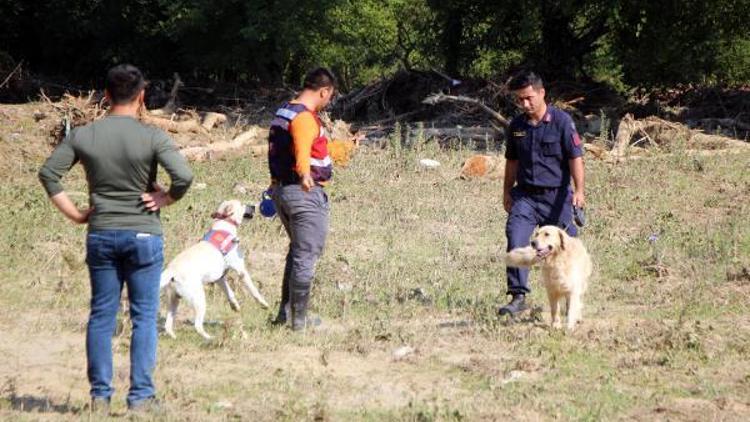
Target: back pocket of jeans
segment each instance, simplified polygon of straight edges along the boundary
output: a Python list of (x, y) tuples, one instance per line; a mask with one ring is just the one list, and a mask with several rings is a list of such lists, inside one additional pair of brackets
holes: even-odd
[(95, 266), (104, 260), (103, 256), (105, 252), (104, 249), (106, 245), (106, 240), (101, 236), (92, 233), (88, 233), (86, 239), (86, 256), (85, 260), (87, 264), (91, 266)]
[(137, 265), (148, 265), (163, 260), (163, 245), (161, 236), (152, 235), (144, 236), (140, 234), (135, 239), (135, 251), (134, 258)]

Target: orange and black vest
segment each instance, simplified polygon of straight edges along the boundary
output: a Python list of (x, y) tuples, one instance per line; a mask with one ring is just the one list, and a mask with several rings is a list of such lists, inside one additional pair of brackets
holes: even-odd
[[(300, 113), (309, 111), (304, 105), (286, 103), (276, 111), (269, 133), (269, 150), (268, 154), (269, 168), (272, 179), (284, 184), (298, 183), (301, 179), (295, 170), (296, 164), (293, 145), (294, 141), (290, 132), (290, 128), (295, 117)], [(330, 180), (333, 172), (332, 161), (328, 153), (327, 145), (328, 141), (325, 135), (324, 130), (317, 113), (310, 111), (318, 124), (319, 130), (319, 135), (313, 142), (311, 152), (310, 170), (312, 179), (317, 182), (324, 182)]]

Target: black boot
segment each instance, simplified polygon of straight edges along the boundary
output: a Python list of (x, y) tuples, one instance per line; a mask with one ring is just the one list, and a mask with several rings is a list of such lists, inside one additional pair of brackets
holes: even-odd
[(271, 321), (271, 324), (276, 325), (284, 325), (288, 321), (290, 312), (289, 305), (288, 301), (284, 303), (283, 299), (279, 306), (279, 310), (275, 319)]
[(290, 293), (288, 280), (288, 276), (289, 275), (285, 274), (282, 284), (282, 295), (277, 316), (272, 322), (273, 325), (284, 325), (288, 320), (290, 316), (290, 305), (289, 301)]
[(506, 305), (503, 306), (498, 309), (498, 314), (502, 316), (505, 315), (511, 315), (513, 316), (529, 308), (528, 307), (525, 302), (525, 294), (514, 294), (511, 301)]
[(307, 311), (309, 299), (309, 292), (292, 292), (293, 298), (291, 305), (292, 327), (292, 331), (304, 331), (306, 328), (319, 326), (322, 322), (320, 318), (316, 316), (307, 317)]

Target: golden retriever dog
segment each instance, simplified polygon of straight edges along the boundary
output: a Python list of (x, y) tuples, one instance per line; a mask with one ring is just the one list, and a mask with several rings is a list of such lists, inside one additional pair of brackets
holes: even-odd
[(562, 298), (566, 300), (567, 308), (567, 329), (572, 331), (582, 316), (583, 296), (587, 288), (588, 280), (592, 272), (592, 261), (582, 242), (578, 239), (570, 236), (563, 230), (555, 226), (544, 226), (537, 229), (531, 237), (531, 246), (514, 249), (507, 253), (506, 261), (508, 266), (527, 268), (536, 265), (541, 266), (541, 280), (547, 292), (551, 315), (551, 323), (554, 328), (561, 328), (560, 310)]
[(216, 282), (223, 288), (233, 310), (239, 311), (240, 307), (235, 295), (225, 277), (230, 269), (240, 274), (244, 285), (250, 295), (266, 309), (269, 305), (253, 283), (251, 277), (246, 268), (243, 255), (239, 248), (238, 228), (245, 218), (251, 218), (254, 213), (236, 199), (222, 202), (213, 216), (213, 223), (203, 239), (178, 254), (161, 274), (160, 289), (167, 289), (168, 309), (165, 324), (165, 332), (175, 339), (173, 325), (179, 299), (183, 299), (195, 309), (194, 325), (197, 332), (206, 339), (212, 339), (204, 330), (203, 324), (206, 311), (206, 300), (203, 285), (209, 283)]

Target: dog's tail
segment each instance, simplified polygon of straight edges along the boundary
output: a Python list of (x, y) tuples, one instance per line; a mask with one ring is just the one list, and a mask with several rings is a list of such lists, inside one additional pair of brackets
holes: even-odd
[(171, 269), (167, 268), (161, 273), (160, 284), (160, 290), (162, 289), (166, 286), (174, 279), (175, 275), (173, 271)]
[(528, 247), (517, 248), (513, 249), (506, 254), (506, 265), (510, 267), (529, 268), (538, 262), (537, 254), (534, 248), (527, 246)]

